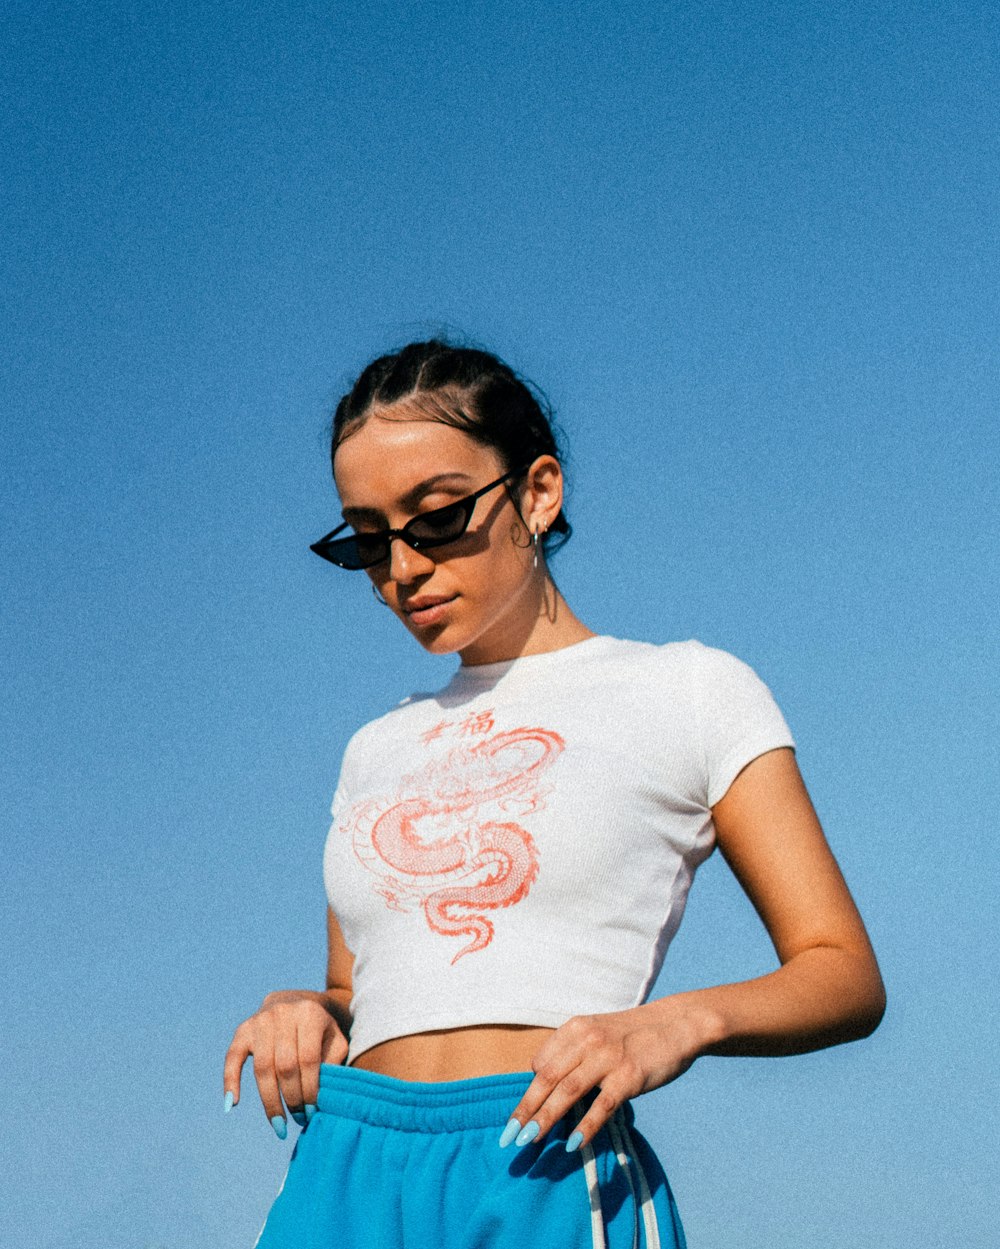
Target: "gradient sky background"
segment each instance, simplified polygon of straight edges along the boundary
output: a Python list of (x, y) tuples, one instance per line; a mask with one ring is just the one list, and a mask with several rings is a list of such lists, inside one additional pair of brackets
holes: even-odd
[[(235, 1249), (252, 1244), (292, 1149), (276, 1140), (253, 1096), (223, 1119), (220, 1065), (232, 1030), (270, 988), (320, 984), (325, 959), (321, 855), (340, 752), (353, 729), (410, 690), (444, 684), (455, 660), (426, 657), (372, 598), (366, 581), (327, 567), (306, 549), (337, 517), (323, 443), (330, 410), (344, 385), (375, 353), (443, 327), (489, 345), (548, 391), (569, 438), (574, 538), (555, 564), (566, 597), (595, 630), (657, 641), (693, 637), (740, 654), (770, 683), (798, 738), (801, 767), (872, 933), (891, 995), (884, 1026), (864, 1043), (787, 1060), (707, 1059), (636, 1108), (674, 1183), (692, 1249), (990, 1246), (995, 1245), (998, 634), (996, 628), (1000, 22), (988, 3), (523, 3), (48, 3), (8, 0), (0, 56), (3, 401), (2, 700), (4, 1130), (0, 1240), (43, 1249)], [(660, 984), (664, 991), (759, 974), (775, 963), (765, 933), (719, 860), (705, 866)]]

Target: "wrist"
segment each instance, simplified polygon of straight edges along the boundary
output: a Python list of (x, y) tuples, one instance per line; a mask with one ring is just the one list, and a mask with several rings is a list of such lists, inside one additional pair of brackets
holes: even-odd
[(660, 1027), (666, 1029), (675, 1040), (679, 1040), (691, 1062), (714, 1051), (715, 1047), (723, 1043), (728, 1035), (726, 1020), (718, 1005), (701, 991), (691, 991), (672, 995), (648, 1004), (661, 1012)]
[(712, 1053), (716, 1047), (724, 1042), (728, 1035), (728, 1022), (724, 1013), (715, 1002), (700, 997), (690, 1008), (696, 1023), (695, 1025), (698, 1039), (698, 1057)]

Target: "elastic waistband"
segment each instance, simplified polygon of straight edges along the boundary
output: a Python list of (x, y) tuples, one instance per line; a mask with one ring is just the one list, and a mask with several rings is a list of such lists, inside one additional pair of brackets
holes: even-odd
[(406, 1081), (357, 1068), (321, 1064), (318, 1110), (338, 1117), (406, 1131), (435, 1133), (504, 1126), (533, 1078), (531, 1071), (486, 1076), (462, 1080), (431, 1083)]

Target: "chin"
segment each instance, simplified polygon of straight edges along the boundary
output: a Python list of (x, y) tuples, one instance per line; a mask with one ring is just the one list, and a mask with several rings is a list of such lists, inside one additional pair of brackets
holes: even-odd
[(413, 638), (429, 653), (440, 655), (455, 653), (465, 644), (460, 640), (454, 640), (454, 631), (444, 624), (438, 629), (431, 628), (419, 629), (413, 627), (404, 619), (402, 623)]
[(420, 638), (416, 638), (423, 648), (429, 653), (437, 655), (444, 655), (458, 652), (459, 647), (446, 641), (444, 638)]

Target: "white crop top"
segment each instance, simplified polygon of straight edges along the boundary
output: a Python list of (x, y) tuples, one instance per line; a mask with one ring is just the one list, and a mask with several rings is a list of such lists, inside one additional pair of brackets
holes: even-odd
[(348, 1062), (383, 1040), (430, 1030), (489, 1023), (558, 1026), (574, 1015), (625, 1009), (645, 1002), (679, 924), (694, 871), (714, 847), (711, 809), (745, 765), (765, 751), (795, 744), (770, 692), (750, 668), (730, 655), (693, 641), (660, 645), (598, 636), (564, 649), (502, 663), (461, 668), (439, 693), (414, 696), (357, 732), (346, 749), (324, 856), (324, 877), (329, 900), (353, 955), (353, 1020)]

